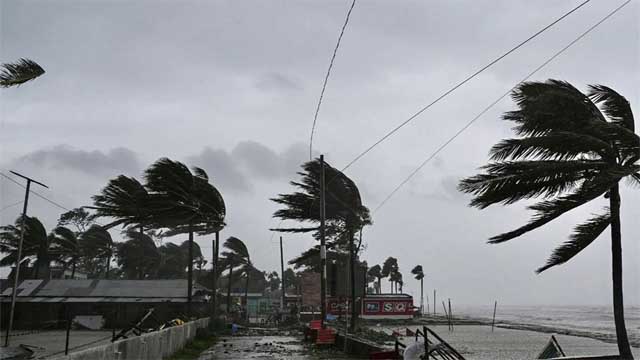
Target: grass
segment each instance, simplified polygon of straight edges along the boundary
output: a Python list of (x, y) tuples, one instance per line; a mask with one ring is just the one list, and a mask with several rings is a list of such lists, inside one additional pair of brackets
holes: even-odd
[(197, 359), (201, 353), (208, 349), (215, 344), (216, 340), (216, 336), (211, 335), (204, 337), (197, 337), (191, 342), (187, 344), (184, 348), (177, 352), (168, 359), (170, 360), (188, 360)]

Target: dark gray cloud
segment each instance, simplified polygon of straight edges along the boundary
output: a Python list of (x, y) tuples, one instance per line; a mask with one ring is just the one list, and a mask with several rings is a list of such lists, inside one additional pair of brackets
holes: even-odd
[(190, 165), (203, 168), (207, 173), (211, 181), (222, 190), (245, 192), (250, 190), (251, 186), (249, 180), (238, 168), (237, 164), (229, 153), (223, 150), (214, 149), (207, 147), (198, 154), (188, 157), (186, 162)]
[(61, 170), (71, 170), (97, 177), (102, 177), (111, 175), (115, 173), (138, 173), (141, 169), (141, 165), (137, 154), (130, 149), (122, 147), (116, 148), (106, 151), (95, 150), (89, 151), (77, 149), (67, 145), (59, 145), (51, 148), (41, 149), (27, 154), (13, 161), (13, 166), (34, 166), (48, 169), (52, 171)]
[(299, 82), (284, 74), (275, 72), (274, 72), (261, 76), (256, 82), (256, 88), (266, 91), (278, 91), (282, 92), (297, 91), (302, 90), (302, 86)]

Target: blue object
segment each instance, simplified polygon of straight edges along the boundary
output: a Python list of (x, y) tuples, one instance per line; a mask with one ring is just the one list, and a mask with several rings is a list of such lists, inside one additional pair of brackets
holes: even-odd
[(234, 323), (232, 323), (231, 328), (231, 333), (232, 335), (236, 334), (238, 330), (238, 326)]

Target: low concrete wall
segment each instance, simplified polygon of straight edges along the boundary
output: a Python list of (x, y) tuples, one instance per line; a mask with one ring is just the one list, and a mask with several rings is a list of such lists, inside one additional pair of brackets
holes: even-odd
[(207, 327), (209, 322), (209, 318), (203, 318), (189, 322), (183, 325), (171, 327), (163, 330), (132, 337), (104, 345), (82, 350), (65, 355), (60, 356), (55, 358), (55, 360), (154, 360), (167, 358), (182, 348), (196, 336), (196, 329)]

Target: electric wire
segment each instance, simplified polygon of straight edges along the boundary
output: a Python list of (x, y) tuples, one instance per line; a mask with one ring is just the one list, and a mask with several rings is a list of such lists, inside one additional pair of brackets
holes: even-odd
[(422, 108), (407, 119), (392, 129), (349, 162), (341, 171), (344, 171), (350, 167), (373, 149), (390, 137), (399, 130), (420, 115), (425, 111), (481, 73), (520, 48), (521, 47), (558, 23), (571, 14), (591, 1), (592, 0), (586, 0), (571, 10), (555, 20), (512, 48), (461, 81), (438, 97), (430, 103)]
[(373, 214), (380, 209), (392, 197), (426, 165), (459, 136), (471, 126), (478, 119), (506, 97), (522, 83), (526, 81), (532, 76), (542, 69), (600, 25), (611, 17), (628, 4), (632, 0), (627, 0), (596, 23), (590, 27), (576, 38), (554, 54), (547, 60), (537, 67), (519, 82), (499, 97), (486, 107), (439, 147), (432, 153), (415, 169), (373, 210)]
[(357, 0), (353, 0), (347, 14), (335, 47), (330, 62), (327, 72), (324, 79), (323, 84), (315, 112), (310, 136), (309, 155), (310, 160), (312, 160), (313, 154), (313, 141), (317, 120), (329, 77), (341, 42), (343, 36), (346, 28), (348, 24), (351, 14)]

